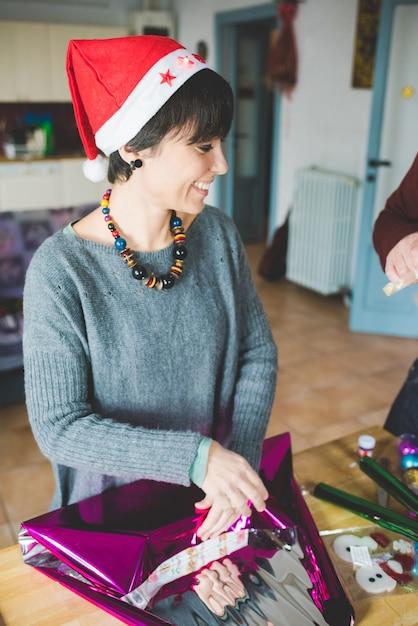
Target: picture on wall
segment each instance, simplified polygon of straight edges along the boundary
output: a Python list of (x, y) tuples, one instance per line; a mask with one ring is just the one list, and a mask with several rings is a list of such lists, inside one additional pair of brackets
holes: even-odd
[(358, 0), (358, 7), (354, 51), (352, 75), (352, 86), (355, 88), (372, 88), (373, 84), (375, 60), (380, 10), (381, 0)]

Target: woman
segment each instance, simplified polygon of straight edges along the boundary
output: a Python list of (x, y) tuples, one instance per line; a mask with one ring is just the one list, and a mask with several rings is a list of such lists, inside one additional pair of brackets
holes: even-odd
[(249, 500), (261, 512), (268, 494), (256, 472), (274, 394), (276, 375), (276, 349), (251, 278), (242, 243), (232, 222), (221, 212), (203, 202), (215, 177), (228, 171), (220, 144), (231, 126), (232, 97), (229, 85), (199, 58), (168, 37), (142, 36), (119, 39), (69, 42), (67, 66), (76, 119), (89, 162), (86, 174), (97, 179), (98, 149), (110, 156), (108, 176), (114, 188), (105, 192), (100, 206), (89, 215), (49, 238), (37, 251), (27, 272), (24, 299), (24, 353), (27, 406), (33, 432), (42, 451), (52, 462), (57, 485), (53, 506), (64, 506), (114, 486), (143, 478), (200, 486), (206, 495), (197, 507), (209, 511), (198, 533), (203, 540), (223, 532), (240, 514), (249, 514)]

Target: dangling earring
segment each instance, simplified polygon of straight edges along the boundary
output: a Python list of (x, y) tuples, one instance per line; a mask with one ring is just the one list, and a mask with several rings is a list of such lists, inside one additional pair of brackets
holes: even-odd
[(130, 162), (130, 169), (132, 173), (135, 169), (140, 168), (143, 166), (143, 162), (141, 159), (137, 159), (135, 160)]

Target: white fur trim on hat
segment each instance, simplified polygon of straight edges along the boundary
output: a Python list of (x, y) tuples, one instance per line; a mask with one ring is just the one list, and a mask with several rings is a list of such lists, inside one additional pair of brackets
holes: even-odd
[(84, 176), (92, 182), (99, 182), (105, 179), (107, 174), (107, 159), (100, 155), (99, 155), (93, 160), (85, 160), (83, 164), (83, 170)]
[[(161, 58), (142, 78), (119, 109), (101, 126), (95, 135), (95, 142), (98, 148), (108, 155), (123, 146), (133, 138), (139, 131), (157, 112), (174, 93), (194, 74), (206, 68), (206, 64), (185, 48), (180, 48)], [(162, 75), (168, 72), (174, 77), (171, 82), (164, 82)]]

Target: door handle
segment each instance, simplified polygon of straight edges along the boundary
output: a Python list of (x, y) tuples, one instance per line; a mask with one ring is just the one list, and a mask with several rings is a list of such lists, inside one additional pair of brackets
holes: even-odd
[(381, 167), (389, 167), (392, 165), (391, 161), (387, 160), (371, 159), (368, 161), (368, 165), (371, 167), (376, 167), (374, 168)]

